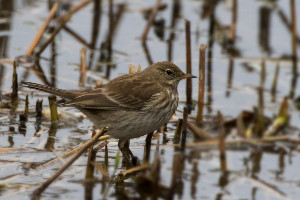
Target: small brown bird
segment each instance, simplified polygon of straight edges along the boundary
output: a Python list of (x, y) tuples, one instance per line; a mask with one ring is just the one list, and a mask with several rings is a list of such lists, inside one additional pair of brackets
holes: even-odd
[(151, 65), (141, 72), (123, 75), (112, 80), (108, 84), (86, 90), (79, 91), (58, 89), (44, 85), (27, 82), (20, 82), (26, 87), (42, 91), (62, 97), (65, 101), (64, 106), (72, 106), (78, 109), (86, 115), (94, 124), (96, 128), (108, 127), (108, 134), (115, 138), (119, 139), (118, 145), (126, 160), (130, 163), (130, 156), (134, 158), (133, 154), (127, 146), (129, 139), (139, 137), (152, 132), (158, 129), (163, 125), (167, 123), (176, 110), (178, 103), (178, 96), (177, 87), (180, 80), (187, 78), (196, 78), (194, 76), (183, 73), (176, 65), (170, 62), (159, 62)]

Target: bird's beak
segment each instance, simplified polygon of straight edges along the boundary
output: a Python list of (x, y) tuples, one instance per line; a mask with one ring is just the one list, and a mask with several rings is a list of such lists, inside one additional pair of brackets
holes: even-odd
[(181, 79), (192, 78), (198, 78), (196, 76), (188, 74), (183, 74), (181, 77)]

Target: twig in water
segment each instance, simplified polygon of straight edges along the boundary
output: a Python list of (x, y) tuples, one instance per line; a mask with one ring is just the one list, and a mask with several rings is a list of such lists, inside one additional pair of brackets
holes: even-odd
[(192, 123), (188, 122), (187, 123), (188, 128), (192, 131), (197, 138), (204, 140), (210, 140), (215, 138), (213, 137), (208, 133)]
[[(74, 154), (75, 153), (76, 153), (87, 144), (85, 142), (84, 144), (76, 148), (69, 151), (61, 156), (61, 158), (65, 159), (66, 158)], [(51, 160), (43, 164), (36, 168), (36, 170), (39, 170), (49, 166), (57, 162), (59, 160), (55, 158), (56, 159), (51, 159)], [(98, 140), (100, 141), (105, 140), (110, 138), (110, 136), (108, 135), (104, 135), (106, 136), (101, 136)]]
[(131, 175), (137, 172), (142, 171), (149, 169), (149, 165), (150, 164), (147, 163), (143, 164), (139, 166), (134, 167), (124, 171), (122, 171), (118, 174), (116, 179), (118, 183), (119, 182), (124, 181), (126, 179)]
[(69, 27), (70, 26), (65, 25), (63, 28), (64, 30), (72, 36), (79, 42), (85, 46), (89, 48), (91, 48), (91, 45), (86, 41), (78, 34)]
[(28, 49), (26, 53), (26, 57), (32, 54), (32, 53), (36, 47), (42, 37), (42, 36), (46, 29), (48, 25), (55, 15), (58, 8), (58, 2), (56, 2), (52, 7), (48, 16), (45, 20), (42, 26), (39, 30), (37, 34), (32, 43)]
[(68, 167), (82, 155), (90, 146), (95, 144), (98, 140), (100, 136), (107, 132), (107, 128), (103, 128), (97, 132), (94, 137), (85, 144), (86, 145), (82, 147), (76, 155), (75, 155), (67, 162), (55, 173), (45, 182), (38, 188), (35, 190), (34, 191), (31, 196), (33, 200), (34, 199), (38, 199), (43, 191), (54, 181), (65, 171)]
[(157, 0), (155, 5), (152, 10), (152, 12), (147, 22), (147, 24), (144, 30), (141, 39), (142, 37), (142, 41), (145, 41), (147, 38), (148, 33), (157, 13), (161, 3), (161, 0)]
[(58, 33), (65, 25), (70, 19), (75, 12), (76, 12), (85, 6), (89, 3), (93, 1), (94, 0), (86, 0), (84, 1), (83, 1), (79, 4), (70, 9), (66, 14), (58, 17), (60, 23), (56, 29), (53, 32), (46, 42), (41, 46), (39, 50), (36, 54), (37, 54), (38, 57), (53, 40)]

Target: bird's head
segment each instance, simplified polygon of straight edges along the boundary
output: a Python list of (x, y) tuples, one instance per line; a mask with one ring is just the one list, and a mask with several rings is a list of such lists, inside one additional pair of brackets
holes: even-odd
[(165, 61), (163, 62), (158, 62), (151, 65), (142, 72), (149, 74), (148, 73), (155, 79), (158, 80), (163, 83), (165, 83), (169, 85), (173, 85), (177, 86), (180, 80), (188, 78), (196, 78), (196, 76), (185, 74), (179, 67), (174, 64), (170, 62)]

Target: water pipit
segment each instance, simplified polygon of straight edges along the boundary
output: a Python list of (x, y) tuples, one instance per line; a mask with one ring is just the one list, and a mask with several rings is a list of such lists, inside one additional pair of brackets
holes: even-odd
[(112, 80), (108, 84), (85, 90), (78, 91), (70, 90), (64, 90), (29, 82), (20, 82), (26, 87), (42, 91), (59, 96), (65, 101), (64, 106), (72, 106), (78, 109), (86, 115), (94, 124), (96, 128), (108, 127), (107, 133), (113, 137), (119, 139), (118, 145), (128, 163), (130, 163), (130, 155), (133, 159), (133, 155), (126, 145), (130, 139), (142, 136), (152, 132), (158, 129), (163, 125), (167, 123), (174, 113), (178, 105), (178, 93), (177, 89), (179, 81), (186, 78), (194, 78), (195, 76), (183, 73), (180, 68), (170, 62), (159, 62), (149, 66), (145, 70), (136, 73), (123, 75)]

